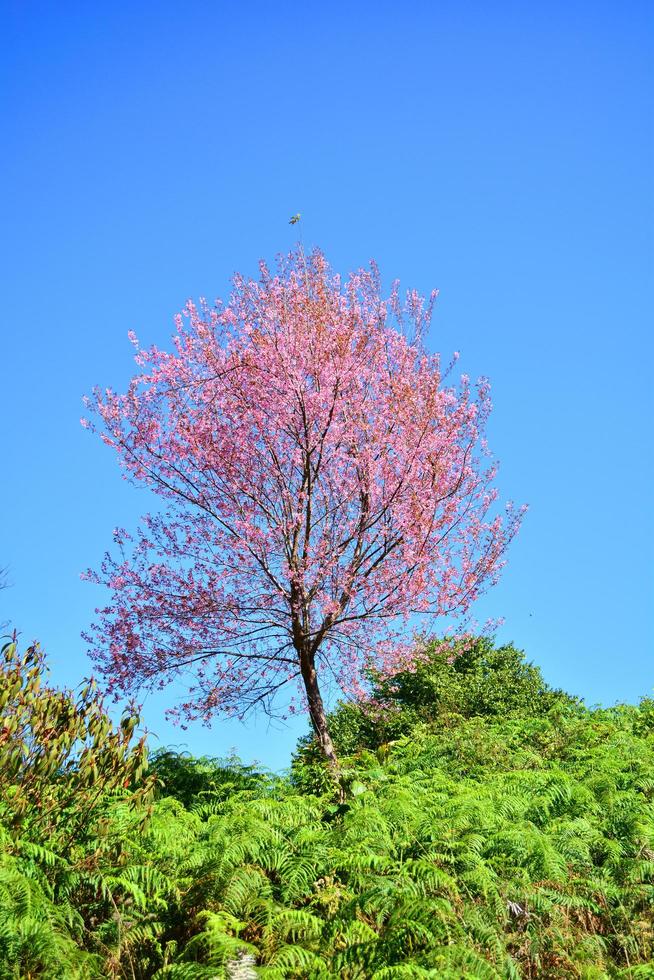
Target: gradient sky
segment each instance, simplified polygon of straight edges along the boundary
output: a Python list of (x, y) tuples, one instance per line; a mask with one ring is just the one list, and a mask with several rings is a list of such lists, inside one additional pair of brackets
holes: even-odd
[[(102, 596), (78, 578), (81, 570), (98, 563), (116, 525), (133, 527), (151, 500), (123, 481), (110, 451), (80, 427), (81, 397), (96, 384), (123, 387), (134, 369), (127, 331), (165, 347), (175, 314), (189, 297), (226, 295), (233, 271), (256, 275), (257, 260), (291, 248), (296, 236), (287, 219), (301, 210), (305, 245), (319, 245), (341, 273), (376, 258), (385, 280), (440, 293), (429, 345), (447, 355), (458, 348), (460, 371), (491, 378), (495, 408), (488, 438), (501, 463), (500, 492), (531, 508), (500, 585), (480, 605), (478, 617), (505, 616), (499, 638), (521, 646), (551, 682), (594, 702), (634, 701), (653, 690), (652, 352), (653, 216), (652, 60), (654, 7), (647, 2), (413, 3), (40, 3), (0, 2), (1, 188), (2, 379), (0, 521), (0, 565), (8, 565), (10, 588), (0, 592), (0, 616), (46, 647), (56, 683), (74, 685), (90, 670), (81, 636)], [(147, 699), (144, 720), (162, 742), (213, 754), (236, 750), (275, 768), (284, 767), (303, 725), (225, 724), (179, 732), (163, 721), (163, 699)]]

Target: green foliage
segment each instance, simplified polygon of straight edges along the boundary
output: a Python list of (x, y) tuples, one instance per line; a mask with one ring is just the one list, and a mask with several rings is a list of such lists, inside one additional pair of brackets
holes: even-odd
[(141, 810), (151, 794), (154, 780), (143, 778), (147, 765), (145, 737), (133, 745), (133, 735), (139, 719), (135, 714), (126, 713), (118, 726), (114, 726), (92, 681), (83, 685), (76, 698), (71, 692), (56, 690), (47, 685), (47, 672), (43, 653), (37, 643), (21, 653), (13, 640), (0, 649), (0, 819), (15, 840), (32, 840), (56, 849), (60, 857), (84, 839), (97, 836), (106, 811), (108, 798), (117, 795), (128, 800), (134, 809)]
[[(384, 677), (373, 669), (369, 669), (370, 697), (359, 702), (341, 704), (328, 716), (330, 732), (338, 752), (350, 755), (363, 748), (374, 749), (410, 733), (417, 724), (423, 723), (440, 728), (444, 725), (450, 726), (462, 718), (482, 716), (503, 717), (524, 714), (539, 716), (555, 708), (573, 707), (578, 701), (560, 690), (553, 689), (545, 682), (539, 669), (526, 661), (524, 653), (510, 644), (496, 648), (488, 637), (464, 641), (419, 643), (412, 666), (389, 677)], [(301, 740), (298, 754), (300, 768), (313, 761), (321, 761), (321, 755), (311, 735)]]
[[(590, 711), (548, 687), (517, 651), (481, 646), (464, 660), (421, 667), (376, 690), (385, 713), (395, 710), (393, 739), (357, 735), (348, 759), (349, 794), (345, 803), (334, 802), (333, 791), (308, 792), (306, 786), (320, 786), (319, 769), (305, 744), (296, 760), (293, 781), (258, 774), (234, 760), (193, 759), (167, 751), (152, 756), (158, 798), (147, 820), (147, 800), (134, 804), (127, 790), (110, 782), (102, 787), (101, 817), (63, 852), (64, 834), (46, 833), (54, 818), (38, 823), (33, 795), (18, 823), (33, 835), (20, 837), (8, 809), (0, 842), (0, 980), (19, 977), (160, 978), (343, 980), (579, 978), (647, 978), (654, 956), (654, 704)], [(71, 761), (46, 778), (78, 778)], [(114, 851), (103, 842), (118, 839), (122, 846)]]
[(380, 753), (360, 754), (355, 766), (361, 790), (338, 808), (329, 796), (317, 797), (278, 787), (255, 798), (239, 792), (224, 800), (206, 822), (170, 799), (155, 815), (142, 844), (148, 853), (139, 860), (158, 862), (167, 875), (177, 878), (187, 908), (210, 907), (212, 919), (199, 918), (202, 931), (177, 949), (180, 962), (194, 958), (220, 969), (239, 948), (252, 951), (261, 977), (588, 977), (629, 976), (636, 965), (646, 966), (654, 951), (652, 923), (654, 830), (651, 796), (654, 752), (652, 707), (646, 701), (640, 708), (550, 713), (542, 718), (469, 718), (435, 735), (425, 724)]
[(136, 837), (148, 818), (154, 780), (146, 775), (147, 753), (144, 738), (133, 742), (138, 717), (127, 713), (115, 727), (90, 681), (76, 695), (49, 687), (44, 656), (37, 644), (20, 653), (14, 640), (0, 650), (0, 979), (27, 976), (62, 977), (105, 977), (111, 974), (114, 944), (120, 945), (121, 907), (146, 902), (146, 896), (137, 886), (134, 867), (127, 867), (131, 834)]
[(187, 808), (203, 808), (203, 800), (208, 806), (226, 798), (233, 792), (248, 790), (256, 791), (262, 785), (264, 778), (254, 767), (243, 765), (235, 755), (223, 760), (204, 756), (196, 758), (187, 753), (181, 753), (165, 748), (154, 751), (149, 758), (150, 771), (156, 776), (158, 782), (157, 797), (171, 796), (178, 800)]
[(414, 720), (435, 720), (447, 712), (465, 717), (484, 716), (504, 717), (516, 713), (541, 715), (560, 702), (574, 703), (574, 699), (546, 684), (539, 669), (525, 659), (524, 653), (511, 644), (495, 647), (488, 636), (452, 643), (432, 642), (418, 646), (414, 669), (404, 670), (389, 678), (384, 678), (372, 671), (373, 697), (386, 706), (394, 705), (406, 712), (415, 711)]

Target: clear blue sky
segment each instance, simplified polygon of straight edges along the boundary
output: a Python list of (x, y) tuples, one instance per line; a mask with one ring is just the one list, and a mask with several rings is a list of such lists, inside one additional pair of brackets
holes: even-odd
[[(645, 2), (399, 3), (36, 3), (0, 3), (3, 55), (0, 70), (2, 110), (1, 200), (2, 363), (0, 564), (8, 565), (11, 588), (0, 593), (0, 614), (48, 649), (56, 682), (75, 685), (89, 669), (80, 637), (100, 597), (78, 574), (99, 561), (116, 525), (134, 526), (149, 498), (122, 481), (111, 452), (80, 427), (81, 398), (95, 383), (123, 387), (133, 369), (130, 328), (145, 342), (168, 343), (174, 314), (188, 297), (225, 295), (233, 271), (256, 274), (256, 262), (293, 246), (289, 215), (302, 211), (305, 244), (318, 244), (342, 273), (375, 257), (386, 280), (440, 293), (430, 344), (445, 353), (461, 350), (460, 370), (491, 377), (495, 407), (489, 441), (502, 462), (501, 492), (532, 505), (500, 586), (484, 602), (478, 617), (505, 616), (501, 637), (522, 646), (550, 681), (595, 702), (635, 701), (654, 688), (652, 618), (652, 296), (653, 276), (652, 5)], [(145, 721), (164, 741), (219, 755), (235, 745), (244, 757), (283, 767), (301, 726), (274, 729), (223, 723), (182, 733), (166, 724), (160, 701), (146, 703)]]

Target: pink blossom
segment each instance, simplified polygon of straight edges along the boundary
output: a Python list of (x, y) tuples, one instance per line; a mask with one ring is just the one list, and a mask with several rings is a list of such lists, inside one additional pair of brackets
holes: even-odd
[(508, 543), (518, 528), (524, 510), (508, 507), (504, 517), (493, 514), (496, 467), (485, 446), (484, 431), (490, 408), (490, 389), (483, 378), (474, 391), (465, 375), (457, 386), (445, 383), (438, 356), (422, 346), (434, 303), (411, 292), (402, 304), (397, 284), (384, 300), (376, 268), (354, 272), (345, 282), (332, 273), (320, 251), (306, 257), (301, 250), (282, 261), (275, 275), (263, 264), (258, 282), (235, 277), (233, 294), (226, 304), (189, 303), (177, 318), (172, 352), (139, 350), (140, 372), (123, 394), (96, 389), (93, 407), (128, 476), (157, 494), (166, 509), (148, 516), (133, 541), (121, 528), (113, 532), (122, 549), (120, 559), (106, 556), (97, 577), (112, 589), (112, 598), (88, 636), (93, 656), (115, 692), (130, 692), (175, 677), (192, 678), (193, 692), (175, 715), (208, 721), (216, 711), (238, 716), (255, 707), (270, 711), (278, 692), (287, 686), (305, 692), (314, 719), (308, 676), (333, 677), (343, 690), (361, 695), (365, 688), (360, 669), (369, 662), (388, 675), (409, 661), (411, 647), (405, 636), (412, 615), (427, 623), (445, 616), (466, 616), (472, 602), (497, 579)]

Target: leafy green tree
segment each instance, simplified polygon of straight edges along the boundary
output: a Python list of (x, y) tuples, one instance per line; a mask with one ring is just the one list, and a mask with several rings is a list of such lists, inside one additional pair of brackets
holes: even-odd
[(150, 770), (158, 782), (156, 793), (157, 797), (173, 797), (189, 809), (201, 805), (203, 800), (214, 802), (225, 799), (236, 792), (255, 791), (265, 782), (265, 777), (253, 766), (246, 766), (234, 755), (224, 759), (205, 756), (195, 758), (186, 752), (178, 752), (171, 749), (163, 748), (152, 752), (149, 758)]
[[(415, 658), (410, 666), (390, 676), (384, 676), (371, 667), (366, 674), (371, 688), (369, 698), (356, 702), (340, 703), (328, 719), (338, 752), (349, 754), (363, 748), (376, 748), (408, 733), (420, 722), (431, 726), (450, 725), (459, 718), (478, 717), (507, 717), (519, 714), (540, 716), (555, 708), (572, 708), (579, 700), (547, 685), (539, 668), (527, 661), (524, 654), (512, 644), (497, 646), (486, 636), (463, 642), (431, 642), (418, 645)], [(299, 758), (304, 762), (320, 759), (311, 736), (300, 741)]]
[(145, 825), (149, 812), (155, 778), (146, 775), (147, 759), (145, 737), (134, 740), (138, 717), (129, 712), (114, 726), (91, 681), (76, 694), (49, 686), (44, 655), (37, 643), (20, 653), (15, 636), (0, 653), (0, 977), (95, 977), (118, 976), (113, 967), (120, 958), (125, 907), (145, 899), (133, 869), (125, 873), (129, 836)]
[(470, 641), (447, 643), (432, 642), (419, 647), (415, 666), (400, 672), (389, 678), (378, 676), (373, 670), (374, 697), (384, 703), (395, 703), (405, 711), (414, 712), (423, 720), (435, 720), (444, 713), (460, 714), (464, 717), (483, 716), (505, 716), (515, 714), (544, 714), (562, 700), (573, 704), (573, 699), (560, 690), (552, 689), (543, 679), (540, 669), (526, 660), (524, 652), (509, 644), (497, 647), (489, 637), (480, 637)]
[(136, 810), (151, 797), (154, 778), (144, 779), (147, 757), (145, 735), (134, 743), (134, 733), (139, 720), (134, 712), (126, 712), (117, 727), (113, 724), (93, 681), (86, 682), (76, 695), (49, 687), (44, 654), (37, 643), (20, 653), (15, 638), (0, 650), (0, 819), (15, 839), (45, 841), (63, 857), (87, 835), (97, 834), (110, 797), (117, 794)]

